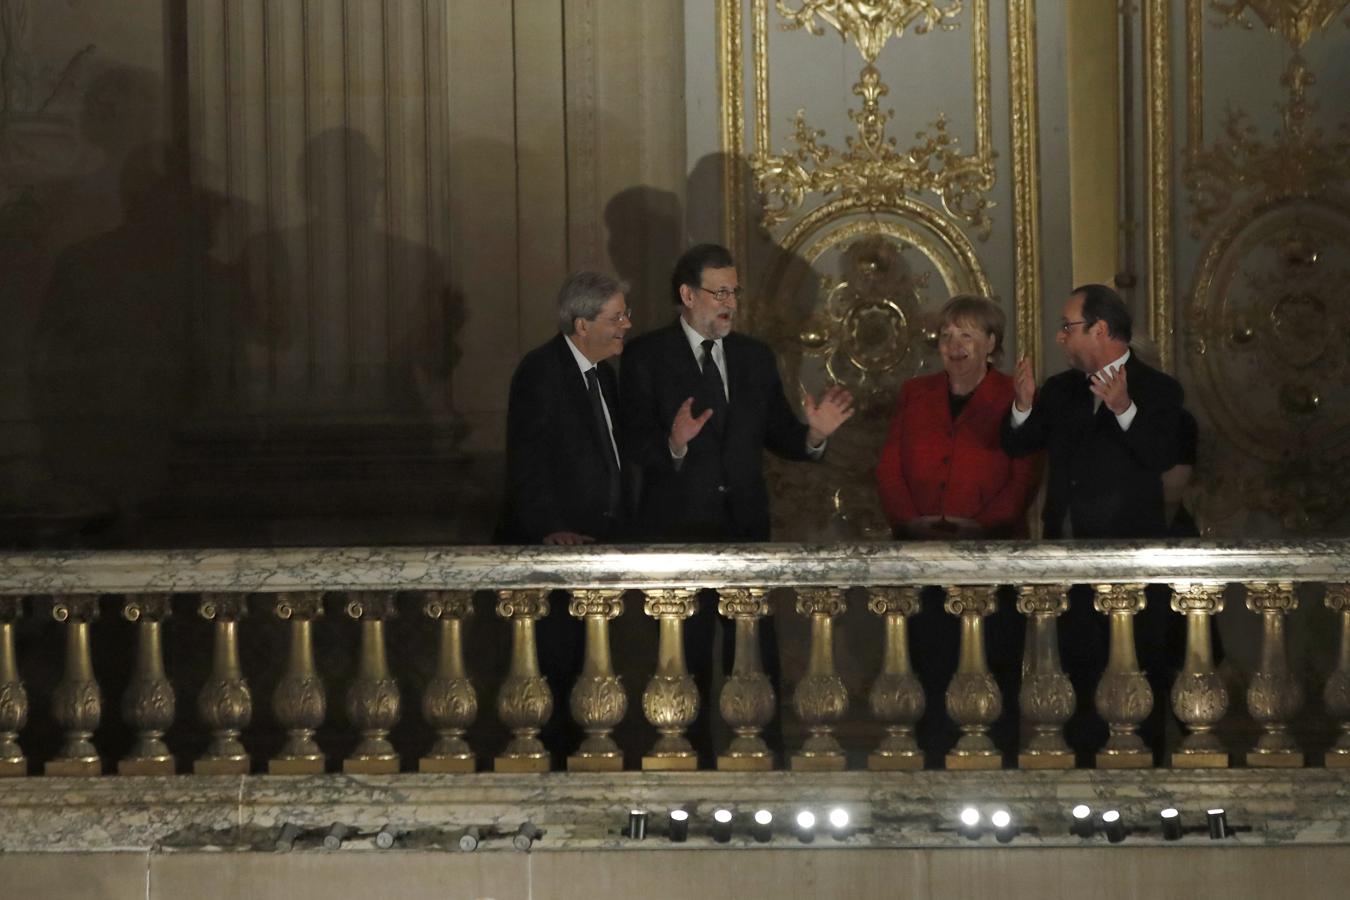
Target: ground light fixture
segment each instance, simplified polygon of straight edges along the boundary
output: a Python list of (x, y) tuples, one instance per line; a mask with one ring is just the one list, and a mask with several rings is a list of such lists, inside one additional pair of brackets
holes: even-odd
[(689, 824), (689, 813), (682, 809), (674, 809), (669, 812), (669, 826), (668, 835), (671, 842), (682, 843), (687, 840)]
[(712, 838), (716, 843), (726, 843), (730, 841), (732, 829), (732, 823), (734, 816), (731, 810), (726, 808), (719, 808), (714, 811), (713, 815)]
[(1231, 832), (1228, 827), (1225, 810), (1221, 808), (1211, 808), (1206, 811), (1209, 836), (1212, 840), (1221, 840), (1229, 836)]
[(630, 810), (626, 834), (629, 839), (636, 840), (644, 840), (646, 835), (647, 821), (647, 811), (635, 808)]
[(294, 845), (302, 830), (298, 824), (288, 822), (283, 825), (274, 842), (274, 848), (280, 852), (288, 852), (292, 850)]
[(325, 850), (338, 850), (349, 836), (352, 834), (352, 827), (340, 822), (334, 822), (325, 834), (322, 840), (322, 845)]
[(1009, 843), (1016, 836), (1017, 830), (1014, 825), (1010, 812), (1006, 809), (997, 809), (990, 814), (990, 822), (994, 830), (996, 840), (1000, 843)]
[(752, 836), (757, 843), (768, 843), (772, 837), (772, 828), (773, 816), (771, 811), (767, 809), (758, 809), (753, 816)]
[(803, 843), (811, 843), (814, 839), (815, 835), (816, 817), (810, 810), (803, 810), (797, 813), (795, 821), (798, 839)]
[(978, 809), (972, 806), (967, 806), (962, 809), (959, 814), (960, 825), (958, 831), (968, 839), (977, 840), (980, 836), (981, 815)]
[(1072, 821), (1070, 828), (1070, 833), (1082, 839), (1091, 839), (1095, 833), (1095, 828), (1091, 808), (1085, 804), (1078, 804), (1071, 809)]
[(456, 845), (461, 852), (471, 852), (477, 849), (481, 839), (480, 830), (475, 826), (466, 826), (456, 837)]
[(1160, 811), (1160, 819), (1163, 839), (1167, 841), (1174, 841), (1182, 838), (1182, 829), (1179, 812), (1176, 808), (1169, 807)]
[(1119, 811), (1112, 809), (1103, 812), (1102, 817), (1103, 829), (1110, 843), (1120, 843), (1126, 839), (1126, 830)]
[(834, 807), (829, 812), (827, 817), (830, 827), (832, 836), (837, 840), (844, 840), (849, 836), (851, 819), (847, 810), (842, 807)]
[(533, 843), (542, 837), (544, 831), (528, 820), (521, 824), (512, 836), (512, 846), (521, 852), (530, 850)]

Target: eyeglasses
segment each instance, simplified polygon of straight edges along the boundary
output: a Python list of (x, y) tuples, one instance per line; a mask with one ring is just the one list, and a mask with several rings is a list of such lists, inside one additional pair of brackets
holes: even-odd
[(743, 297), (744, 289), (739, 286), (732, 288), (721, 288), (713, 290), (700, 285), (696, 288), (714, 296), (719, 303), (726, 303), (734, 297), (738, 302)]
[(1077, 320), (1073, 321), (1067, 321), (1060, 323), (1059, 330), (1067, 334), (1073, 326), (1080, 325), (1087, 325), (1087, 320)]
[(608, 317), (597, 317), (597, 321), (601, 321), (612, 325), (617, 326), (625, 322), (632, 323), (632, 314), (630, 310), (625, 310), (615, 315)]

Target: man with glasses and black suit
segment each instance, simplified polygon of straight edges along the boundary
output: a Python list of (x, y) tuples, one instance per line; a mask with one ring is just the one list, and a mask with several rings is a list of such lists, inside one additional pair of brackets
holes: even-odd
[[(742, 291), (731, 253), (721, 245), (703, 244), (690, 249), (678, 260), (671, 278), (672, 298), (681, 311), (675, 321), (633, 341), (624, 357), (622, 398), (625, 426), (625, 463), (639, 471), (640, 493), (633, 536), (651, 542), (750, 542), (770, 539), (770, 506), (761, 463), (765, 448), (788, 460), (819, 459), (827, 440), (853, 413), (851, 394), (839, 387), (828, 388), (818, 402), (808, 396), (803, 399), (804, 423), (798, 419), (787, 402), (773, 350), (765, 343), (732, 331)], [(700, 719), (690, 731), (705, 763), (712, 757), (708, 713), (715, 614), (712, 595), (704, 592), (698, 612), (687, 623), (689, 663), (702, 695)], [(771, 619), (765, 619), (761, 633), (766, 674), (778, 686), (777, 646)], [(729, 667), (732, 641), (724, 632), (725, 664)]]
[[(557, 296), (558, 334), (522, 358), (511, 381), (507, 418), (505, 503), (497, 531), (497, 543), (575, 545), (616, 540), (622, 536), (624, 508), (618, 438), (620, 412), (616, 375), (608, 360), (622, 353), (631, 322), (625, 297), (627, 286), (607, 275), (583, 271), (567, 277)], [(567, 694), (581, 668), (581, 623), (568, 614), (566, 593), (553, 593), (549, 615), (539, 625), (538, 643), (541, 667), (554, 695), (553, 716), (541, 735), (558, 766), (582, 736), (568, 713)]]

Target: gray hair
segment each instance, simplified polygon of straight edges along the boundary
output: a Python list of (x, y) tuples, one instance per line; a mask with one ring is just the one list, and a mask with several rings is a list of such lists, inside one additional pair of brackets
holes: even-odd
[(629, 284), (604, 274), (591, 271), (581, 271), (568, 276), (561, 287), (557, 297), (558, 322), (560, 333), (569, 335), (575, 331), (575, 319), (594, 320), (606, 302), (616, 294), (628, 294)]

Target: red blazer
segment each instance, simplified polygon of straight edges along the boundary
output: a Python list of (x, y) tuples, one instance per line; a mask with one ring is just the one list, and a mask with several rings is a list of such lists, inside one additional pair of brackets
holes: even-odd
[(1012, 401), (1013, 389), (1011, 377), (991, 369), (976, 389), (954, 423), (951, 417), (946, 372), (911, 379), (904, 382), (875, 473), (883, 509), (894, 529), (919, 516), (940, 515), (972, 519), (983, 525), (991, 536), (1025, 536), (1026, 510), (1037, 488), (1039, 457), (1009, 458), (1000, 446), (1000, 427)]

